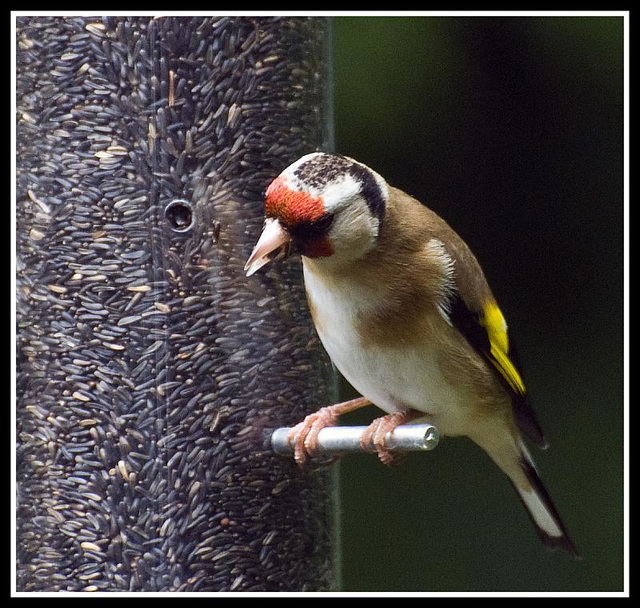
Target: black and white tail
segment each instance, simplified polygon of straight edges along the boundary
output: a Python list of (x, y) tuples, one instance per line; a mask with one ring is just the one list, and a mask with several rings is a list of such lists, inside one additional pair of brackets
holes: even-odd
[(577, 559), (581, 558), (574, 544), (569, 536), (565, 526), (546, 488), (538, 475), (535, 465), (525, 446), (520, 441), (521, 459), (520, 466), (528, 482), (527, 487), (523, 484), (518, 484), (512, 480), (512, 484), (525, 507), (533, 524), (540, 538), (545, 545), (552, 549), (560, 548), (568, 551)]

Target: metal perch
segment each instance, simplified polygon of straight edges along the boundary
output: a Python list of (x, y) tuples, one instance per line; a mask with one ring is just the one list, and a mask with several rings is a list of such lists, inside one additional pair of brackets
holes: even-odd
[[(434, 449), (439, 441), (439, 433), (436, 427), (428, 424), (415, 424), (411, 425), (401, 425), (387, 435), (387, 444), (390, 449), (397, 452), (426, 451)], [(367, 426), (335, 426), (322, 429), (318, 435), (318, 453), (332, 454), (371, 451), (363, 449), (360, 443), (360, 439)], [(271, 436), (271, 446), (276, 453), (284, 455), (291, 454), (294, 448), (287, 443), (287, 436), (291, 428), (283, 427), (275, 430)]]

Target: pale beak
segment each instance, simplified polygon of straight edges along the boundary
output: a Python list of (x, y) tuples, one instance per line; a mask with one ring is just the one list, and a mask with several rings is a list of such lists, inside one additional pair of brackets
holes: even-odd
[(278, 219), (268, 218), (265, 222), (262, 232), (244, 268), (246, 276), (250, 276), (269, 262), (279, 256), (285, 257), (290, 251), (291, 236), (287, 230), (283, 228)]

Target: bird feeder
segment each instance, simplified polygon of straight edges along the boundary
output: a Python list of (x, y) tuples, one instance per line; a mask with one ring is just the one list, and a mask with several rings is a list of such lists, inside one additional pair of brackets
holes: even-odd
[(247, 279), (242, 269), (263, 223), (263, 191), (273, 177), (302, 154), (331, 147), (328, 23), (323, 17), (118, 17), (16, 16), (17, 274), (17, 481), (17, 591), (315, 591), (335, 586), (335, 506), (331, 468), (301, 468), (274, 452), (269, 441), (273, 429), (291, 426), (319, 407), (335, 401), (335, 378), (309, 318), (298, 260), (291, 260)]

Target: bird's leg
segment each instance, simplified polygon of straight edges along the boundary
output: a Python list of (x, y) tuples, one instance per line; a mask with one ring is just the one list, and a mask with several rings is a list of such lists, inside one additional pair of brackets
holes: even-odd
[(386, 435), (391, 432), (401, 425), (424, 415), (424, 413), (411, 409), (409, 410), (397, 411), (375, 419), (365, 430), (360, 440), (360, 444), (364, 450), (369, 450), (373, 447), (382, 463), (388, 465), (393, 461), (393, 457), (386, 445)]
[(371, 404), (369, 400), (363, 397), (323, 407), (319, 410), (307, 416), (302, 422), (298, 424), (289, 431), (287, 438), (288, 444), (294, 446), (294, 457), (297, 463), (301, 466), (306, 461), (307, 457), (312, 455), (317, 448), (318, 433), (325, 427), (335, 424), (339, 416), (346, 413)]

